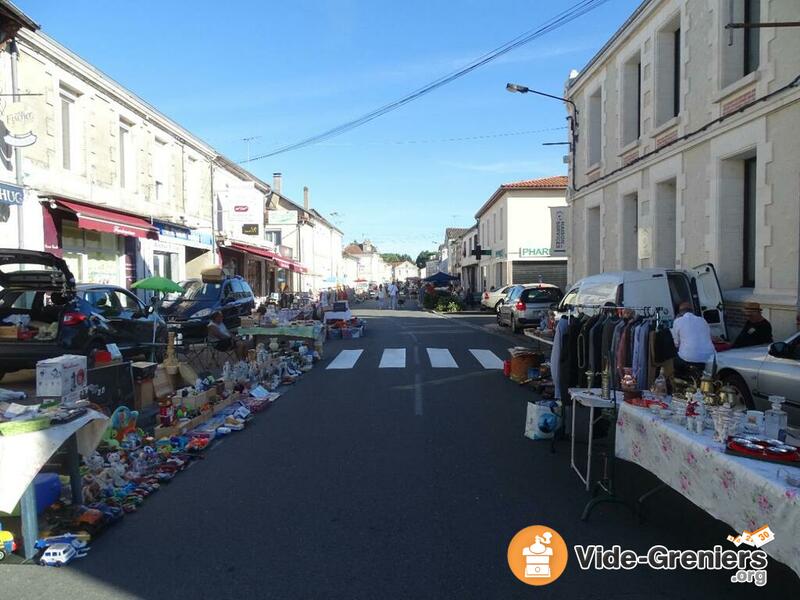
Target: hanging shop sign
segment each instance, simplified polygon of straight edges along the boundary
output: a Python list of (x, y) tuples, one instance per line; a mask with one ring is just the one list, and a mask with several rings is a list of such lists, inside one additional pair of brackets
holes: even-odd
[(244, 235), (259, 235), (259, 225), (251, 223), (249, 224), (243, 224), (241, 230)]
[(567, 253), (568, 233), (568, 207), (550, 207), (551, 219), (551, 246), (549, 255), (558, 256), (565, 256)]
[(271, 225), (296, 225), (298, 221), (297, 212), (288, 210), (268, 210), (267, 213), (268, 223)]
[(34, 131), (37, 121), (35, 111), (29, 106), (22, 102), (13, 102), (2, 113), (2, 120), (8, 132), (2, 137), (6, 144), (15, 147), (25, 147), (33, 145), (37, 141), (37, 137)]
[(519, 254), (520, 258), (527, 258), (547, 256), (551, 256), (551, 249), (546, 247), (539, 247), (527, 248), (521, 247), (519, 250)]
[(24, 200), (24, 191), (22, 187), (2, 182), (0, 182), (0, 204), (9, 205), (22, 205)]

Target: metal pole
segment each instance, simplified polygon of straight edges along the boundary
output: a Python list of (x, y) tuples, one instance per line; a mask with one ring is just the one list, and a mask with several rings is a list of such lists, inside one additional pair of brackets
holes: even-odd
[[(22, 156), (20, 147), (14, 147), (15, 168), (15, 177), (17, 185), (23, 189), (22, 194), (22, 202), (17, 206), (18, 226), (18, 248), (24, 249), (24, 204), (25, 194), (23, 186)], [(9, 49), (11, 57), (11, 76), (12, 96), (13, 102), (18, 102), (19, 98), (17, 65), (18, 57), (18, 48), (15, 39), (12, 39), (9, 45)]]

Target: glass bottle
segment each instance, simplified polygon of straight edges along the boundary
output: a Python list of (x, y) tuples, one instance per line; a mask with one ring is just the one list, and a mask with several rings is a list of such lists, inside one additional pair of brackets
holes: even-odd
[(786, 431), (788, 423), (788, 416), (786, 412), (781, 410), (781, 406), (786, 399), (782, 396), (771, 395), (768, 399), (772, 406), (772, 408), (764, 412), (765, 431), (765, 435), (770, 438), (784, 441), (786, 436)]
[(651, 390), (657, 399), (662, 400), (666, 397), (667, 393), (667, 387), (666, 376), (665, 378), (663, 367), (659, 368), (659, 373), (654, 382)]

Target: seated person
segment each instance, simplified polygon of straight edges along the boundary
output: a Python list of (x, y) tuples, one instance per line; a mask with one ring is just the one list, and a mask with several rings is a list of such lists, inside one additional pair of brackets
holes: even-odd
[(207, 337), (209, 341), (213, 343), (216, 349), (224, 352), (232, 349), (236, 349), (236, 354), (238, 358), (243, 359), (246, 355), (246, 350), (244, 342), (234, 335), (230, 333), (224, 323), (222, 311), (216, 311), (212, 314), (208, 327)]
[(733, 348), (739, 348), (752, 346), (770, 344), (773, 340), (771, 323), (763, 317), (760, 305), (756, 302), (747, 302), (744, 306), (745, 315), (747, 319), (741, 331), (733, 344)]
[(691, 367), (702, 369), (709, 358), (715, 353), (710, 328), (705, 319), (693, 313), (691, 304), (683, 301), (679, 306), (679, 315), (675, 320), (671, 331), (678, 355), (675, 361), (675, 368), (677, 372), (685, 372)]

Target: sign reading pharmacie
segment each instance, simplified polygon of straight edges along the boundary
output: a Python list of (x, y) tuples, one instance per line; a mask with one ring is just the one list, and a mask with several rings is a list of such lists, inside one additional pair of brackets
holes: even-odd
[(523, 247), (519, 248), (519, 257), (524, 258), (547, 257), (551, 256), (551, 249), (548, 247)]

